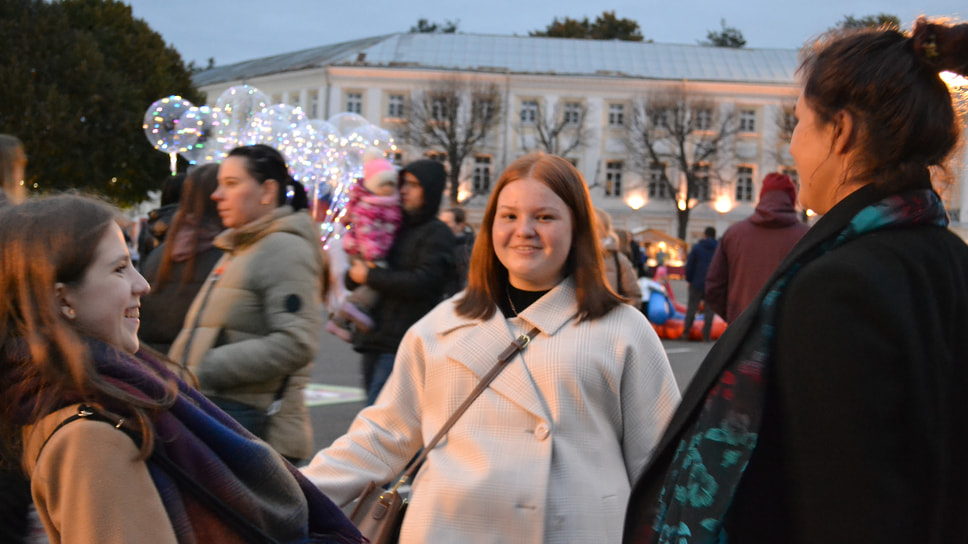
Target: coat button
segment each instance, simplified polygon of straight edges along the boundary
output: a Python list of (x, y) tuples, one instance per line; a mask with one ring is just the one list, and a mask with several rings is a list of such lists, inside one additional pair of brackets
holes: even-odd
[(550, 430), (546, 423), (541, 423), (534, 429), (534, 436), (539, 440), (543, 440), (547, 439), (550, 434)]

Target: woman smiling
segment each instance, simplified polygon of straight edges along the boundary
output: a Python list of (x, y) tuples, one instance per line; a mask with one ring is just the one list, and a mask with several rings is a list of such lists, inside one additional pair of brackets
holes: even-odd
[[(3, 459), (19, 459), (31, 481), (33, 499), (51, 543), (110, 543), (241, 542), (259, 533), (282, 542), (307, 541), (312, 535), (324, 542), (355, 542), (360, 538), (341, 512), (264, 443), (253, 437), (191, 387), (171, 373), (165, 363), (138, 348), (139, 301), (149, 290), (146, 280), (133, 268), (115, 211), (98, 201), (76, 195), (34, 199), (0, 212), (0, 272), (0, 400), (0, 442), (6, 449)], [(249, 520), (247, 529), (240, 528), (238, 519)]]
[(471, 258), (468, 287), (463, 294), (442, 303), (407, 331), (388, 382), (374, 405), (360, 412), (347, 434), (317, 455), (303, 473), (340, 504), (352, 501), (370, 481), (385, 482), (397, 475), (478, 385), (511, 341), (526, 333), (535, 334), (525, 350), (511, 360), (428, 455), (413, 484), (413, 494), (399, 542), (616, 543), (630, 484), (638, 476), (679, 397), (665, 351), (642, 313), (624, 303), (606, 284), (594, 216), (584, 179), (568, 161), (552, 155), (533, 154), (514, 161), (501, 176), (489, 200)]

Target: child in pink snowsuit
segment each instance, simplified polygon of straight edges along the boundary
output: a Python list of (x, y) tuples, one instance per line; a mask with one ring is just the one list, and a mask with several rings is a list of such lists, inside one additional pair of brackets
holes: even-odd
[[(384, 158), (381, 151), (374, 149), (366, 152), (363, 173), (363, 179), (352, 186), (346, 208), (346, 217), (350, 225), (343, 238), (343, 247), (350, 259), (363, 260), (376, 266), (385, 267), (387, 254), (402, 223), (403, 216), (398, 193), (398, 173), (391, 163)], [(374, 325), (369, 313), (378, 300), (379, 293), (363, 284), (353, 290), (339, 307), (325, 329), (347, 341), (351, 340), (353, 328), (366, 332)]]

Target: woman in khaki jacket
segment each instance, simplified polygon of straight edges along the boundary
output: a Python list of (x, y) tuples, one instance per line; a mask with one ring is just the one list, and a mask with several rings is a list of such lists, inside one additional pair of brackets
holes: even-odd
[(281, 153), (263, 144), (235, 148), (220, 166), (216, 192), (212, 194), (226, 230), (214, 242), (225, 251), (189, 309), (183, 328), (175, 340), (169, 353), (170, 359), (195, 373), (202, 393), (293, 462), (306, 459), (312, 454), (312, 429), (302, 392), (310, 378), (310, 366), (316, 353), (322, 316), (321, 296), (323, 263), (316, 227), (306, 210), (308, 202), (302, 186), (291, 178)]

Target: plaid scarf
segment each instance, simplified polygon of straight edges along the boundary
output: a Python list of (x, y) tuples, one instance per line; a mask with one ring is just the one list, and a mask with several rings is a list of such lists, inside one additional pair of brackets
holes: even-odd
[(708, 391), (702, 408), (692, 427), (685, 432), (667, 472), (658, 502), (658, 512), (648, 541), (663, 544), (724, 544), (729, 540), (722, 523), (757, 442), (765, 396), (765, 372), (773, 361), (774, 341), (778, 304), (789, 282), (803, 266), (860, 235), (882, 229), (920, 225), (947, 226), (948, 220), (940, 197), (930, 189), (910, 191), (890, 196), (861, 210), (841, 232), (793, 263), (783, 275), (771, 285), (761, 304), (758, 319), (738, 351), (738, 356), (724, 368), (716, 384)]
[[(88, 345), (98, 372), (104, 379), (132, 394), (146, 398), (158, 399), (164, 397), (166, 382), (177, 382), (180, 393), (171, 408), (154, 416), (155, 447), (228, 506), (281, 542), (322, 542), (333, 543), (362, 542), (360, 534), (344, 515), (342, 511), (269, 446), (252, 435), (198, 392), (179, 379), (158, 361), (143, 350), (133, 357), (97, 340), (89, 340)], [(218, 516), (177, 485), (166, 472), (149, 461), (149, 471), (161, 497), (180, 543), (236, 542), (240, 540)], [(105, 409), (113, 410), (110, 402), (104, 402)]]

